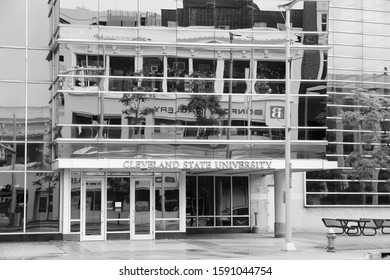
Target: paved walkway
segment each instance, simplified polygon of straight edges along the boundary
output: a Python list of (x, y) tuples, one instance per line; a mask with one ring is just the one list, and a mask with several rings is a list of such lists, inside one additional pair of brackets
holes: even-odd
[(296, 251), (283, 251), (285, 238), (275, 238), (270, 234), (215, 234), (189, 235), (186, 239), (164, 240), (131, 241), (127, 240), (113, 241), (98, 241), (84, 242), (62, 241), (38, 242), (10, 242), (0, 243), (0, 259), (17, 260), (21, 259), (34, 260), (152, 260), (205, 260), (209, 259), (254, 260), (258, 259), (275, 260), (349, 260), (382, 259), (382, 254), (390, 251), (390, 236), (379, 233), (375, 236), (362, 236), (356, 237), (344, 236), (337, 236), (335, 244), (336, 252), (327, 252), (327, 242), (326, 233), (293, 233), (293, 241)]

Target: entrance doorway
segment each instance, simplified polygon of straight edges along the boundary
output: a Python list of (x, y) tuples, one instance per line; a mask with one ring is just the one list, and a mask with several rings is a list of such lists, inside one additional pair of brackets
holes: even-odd
[(81, 241), (96, 240), (104, 240), (105, 236), (104, 221), (104, 203), (105, 198), (103, 190), (104, 183), (103, 179), (97, 178), (85, 178), (82, 183), (81, 204), (81, 213), (82, 217), (81, 230)]
[(135, 240), (140, 239), (154, 239), (154, 225), (153, 221), (154, 207), (153, 182), (153, 178), (131, 178), (131, 202), (130, 204), (132, 216), (131, 218), (132, 222), (131, 231), (131, 239)]

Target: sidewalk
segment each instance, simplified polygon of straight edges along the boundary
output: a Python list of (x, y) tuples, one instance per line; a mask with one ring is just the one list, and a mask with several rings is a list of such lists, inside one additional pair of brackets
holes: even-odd
[(188, 235), (186, 239), (164, 240), (131, 241), (127, 240), (79, 242), (67, 241), (33, 242), (18, 243), (20, 242), (0, 243), (0, 260), (8, 259), (13, 260), (23, 259), (28, 260), (126, 260), (130, 259), (137, 260), (206, 260), (210, 259), (253, 260), (348, 260), (381, 259), (381, 253), (386, 252), (390, 253), (390, 236), (379, 233), (375, 236), (363, 236), (353, 237), (344, 235), (336, 237), (335, 244), (336, 252), (327, 252), (327, 242), (326, 233), (293, 233), (293, 241), (296, 251), (283, 251), (285, 238), (275, 238), (270, 234), (249, 234), (210, 234)]

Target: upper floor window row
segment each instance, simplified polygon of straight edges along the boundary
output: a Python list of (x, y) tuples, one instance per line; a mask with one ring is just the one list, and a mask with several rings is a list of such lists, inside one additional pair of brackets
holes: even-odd
[(101, 90), (118, 91), (168, 92), (207, 93), (246, 93), (269, 94), (285, 94), (285, 61), (265, 61), (255, 60), (253, 72), (250, 60), (236, 60), (232, 61), (224, 59), (187, 58), (160, 56), (146, 56), (142, 57), (128, 56), (110, 56), (77, 54), (75, 59), (76, 65), (71, 66), (61, 62), (60, 73), (63, 77), (63, 89), (76, 89), (88, 87), (100, 87)]

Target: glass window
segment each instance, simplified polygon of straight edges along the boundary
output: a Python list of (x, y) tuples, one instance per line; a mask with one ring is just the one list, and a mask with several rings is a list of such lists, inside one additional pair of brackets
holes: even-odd
[(28, 143), (27, 146), (27, 168), (30, 170), (51, 170), (51, 153), (50, 144), (48, 143)]
[(0, 140), (0, 167), (7, 167), (13, 170), (23, 170), (24, 166), (24, 145), (23, 143), (19, 143), (1, 142)]
[(35, 173), (27, 173), (27, 207), (26, 232), (55, 232), (59, 231), (60, 195), (60, 173), (54, 172), (39, 172)]
[[(8, 65), (13, 67), (0, 67), (0, 75), (1, 79), (8, 80), (17, 80), (21, 81), (26, 79), (25, 72), (21, 70), (26, 68), (25, 50), (21, 49), (12, 49), (2, 48), (0, 54), (0, 60), (2, 61), (2, 65)], [(11, 36), (6, 36), (9, 37)]]
[(190, 87), (192, 92), (197, 93), (214, 93), (214, 80), (210, 80), (211, 78), (215, 78), (216, 60), (197, 59), (193, 59), (193, 72), (191, 76), (198, 79), (192, 81)]
[(155, 227), (156, 232), (167, 231), (178, 231), (179, 229), (179, 225), (180, 225), (178, 220), (156, 220)]
[(197, 198), (196, 200), (197, 194), (196, 188), (197, 182), (197, 177), (193, 176), (187, 176), (186, 179), (186, 213), (187, 219), (186, 221), (187, 227), (192, 227), (197, 225), (195, 216), (197, 216)]
[(70, 226), (70, 232), (80, 232), (80, 221), (71, 221)]
[(216, 177), (215, 180), (216, 206), (216, 215), (228, 215), (231, 211), (231, 178), (229, 177)]
[(156, 205), (156, 218), (179, 218), (179, 183), (178, 178), (179, 178), (177, 173), (163, 173), (161, 177), (155, 177), (155, 187), (156, 195), (155, 193)]
[(248, 215), (249, 213), (249, 204), (248, 183), (248, 177), (233, 177), (233, 209), (239, 209), (237, 208), (241, 209), (237, 211), (233, 211), (233, 215)]
[(182, 78), (188, 77), (189, 71), (188, 60), (187, 58), (169, 57), (168, 60), (168, 77), (173, 77), (178, 78), (180, 79), (174, 79), (172, 78), (168, 79), (167, 86), (169, 92), (180, 92), (189, 91), (189, 82)]
[[(111, 56), (109, 62), (110, 60), (110, 74), (109, 91), (131, 91), (136, 84), (135, 80), (127, 77), (135, 76), (134, 69), (134, 57), (129, 57)], [(127, 78), (114, 78), (111, 76), (125, 76)]]
[(24, 188), (24, 173), (14, 172), (0, 172), (0, 233), (6, 233), (21, 232), (23, 231), (24, 215), (24, 197), (25, 193)]
[[(245, 60), (234, 60), (233, 62), (232, 77), (230, 77), (230, 61), (225, 61), (224, 67), (224, 78), (242, 79), (246, 79), (249, 78), (249, 74), (250, 64), (249, 60), (243, 61)], [(247, 83), (246, 81), (238, 80), (233, 80), (232, 83), (232, 91), (230, 92), (230, 81), (225, 81), (224, 86), (224, 93), (241, 93), (245, 93), (247, 89)]]
[[(42, 9), (40, 5), (34, 5), (31, 1), (27, 1), (28, 5), (28, 10), (29, 14), (35, 16), (28, 16), (28, 42), (29, 46), (36, 47), (47, 48), (47, 44), (49, 41), (50, 18), (48, 17), (48, 13), (47, 9)], [(20, 10), (22, 9), (19, 5), (18, 9)], [(22, 19), (18, 18), (18, 21)], [(47, 56), (47, 51), (45, 51), (45, 52)], [(19, 22), (18, 26), (21, 23)]]
[(200, 216), (210, 215), (214, 215), (214, 177), (204, 176), (206, 177), (198, 177), (198, 213), (196, 213)]
[(390, 205), (390, 194), (383, 195), (385, 194), (306, 194), (306, 205), (310, 206), (314, 205), (318, 206), (331, 205), (342, 205), (361, 206), (365, 206), (370, 205), (374, 206), (381, 205)]
[(80, 201), (81, 179), (81, 173), (79, 172), (72, 172), (71, 175), (71, 199), (70, 203), (71, 203), (70, 207), (71, 211), (71, 219), (78, 220), (80, 219), (80, 205), (81, 199)]
[(186, 179), (186, 223), (187, 227), (211, 227), (216, 226), (220, 227), (241, 226), (249, 226), (249, 204), (248, 181), (248, 177), (240, 177), (220, 176), (216, 177), (208, 176), (188, 176)]
[[(106, 115), (103, 122), (104, 126), (99, 128), (100, 121), (100, 117), (96, 115), (89, 115), (77, 113), (73, 113), (73, 124), (79, 124), (82, 126), (75, 126), (71, 127), (71, 132), (72, 138), (89, 138), (91, 139), (97, 137), (98, 135), (104, 138), (115, 139), (121, 139), (122, 128), (120, 126), (122, 121), (121, 116), (110, 116)], [(61, 129), (61, 135), (65, 138), (64, 133)]]
[[(47, 55), (47, 51), (37, 50), (31, 50), (29, 51), (28, 52), (28, 79), (31, 81), (40, 81), (51, 82), (51, 62), (46, 59)], [(47, 84), (45, 89), (49, 88), (48, 87)], [(35, 33), (34, 36), (28, 36), (31, 37), (35, 37)], [(35, 32), (38, 33), (42, 33), (40, 32)], [(48, 100), (49, 96), (47, 96)]]
[(126, 230), (129, 226), (129, 222), (120, 222), (121, 219), (130, 220), (130, 178), (126, 177), (107, 177), (107, 202), (106, 207), (107, 215), (107, 219), (113, 220), (117, 220), (117, 223), (110, 222), (110, 230), (113, 231), (117, 230), (119, 231), (123, 231), (123, 226)]
[[(7, 1), (7, 4), (3, 0), (1, 4), (0, 15), (0, 26), (6, 27), (13, 27), (12, 34), (9, 28), (0, 28), (0, 44), (7, 46), (21, 46), (25, 47), (26, 45), (25, 38), (26, 40), (26, 6), (29, 1), (23, 1), (20, 0), (16, 1)], [(43, 18), (47, 21), (47, 11), (45, 11), (46, 16)], [(39, 5), (30, 5), (33, 6), (42, 7)], [(43, 31), (44, 34), (47, 35), (48, 31), (47, 32)], [(28, 26), (30, 27), (30, 23)], [(45, 40), (46, 42), (49, 40)]]
[(130, 221), (126, 220), (118, 220), (114, 221), (112, 220), (108, 220), (107, 223), (107, 231), (110, 232), (125, 232), (123, 231), (129, 232), (130, 230)]
[(176, 231), (179, 230), (179, 173), (161, 173), (161, 176), (155, 177), (155, 203), (156, 231), (168, 231), (172, 230)]
[[(162, 78), (164, 75), (164, 68), (163, 57), (143, 57), (143, 76), (147, 78), (143, 79), (142, 86), (147, 88), (148, 90), (145, 91), (156, 92), (162, 92), (163, 90), (163, 82)], [(155, 77), (158, 79), (153, 79), (153, 77)]]
[(48, 84), (28, 84), (28, 101), (27, 116), (28, 120), (27, 127), (27, 136), (29, 141), (51, 141), (51, 117), (50, 98), (51, 94), (48, 88), (49, 88)]
[[(285, 63), (276, 61), (257, 61), (257, 79), (285, 79)], [(255, 92), (262, 94), (271, 94), (269, 93), (278, 94), (285, 94), (285, 84), (283, 81), (278, 83), (276, 81), (275, 83), (267, 81), (257, 81), (255, 84)]]
[(84, 55), (78, 54), (80, 55), (76, 55), (76, 61), (77, 71), (74, 73), (81, 76), (75, 79), (75, 86), (81, 87), (98, 86), (102, 86), (98, 84), (100, 83), (99, 78), (89, 77), (86, 76), (97, 75), (103, 73), (104, 69), (104, 63), (103, 56), (99, 55)]
[(341, 169), (322, 172), (306, 172), (306, 206), (312, 206), (335, 205), (373, 205), (390, 205), (390, 186), (387, 180), (388, 174), (385, 172), (380, 172), (373, 180), (361, 181), (351, 181), (347, 173), (344, 173)]

